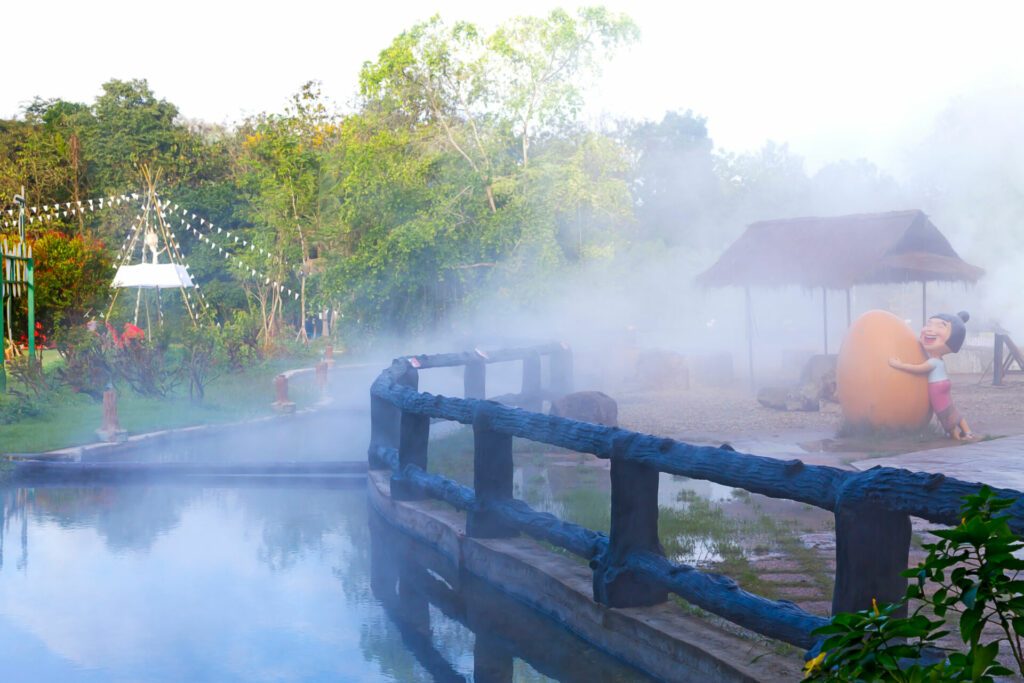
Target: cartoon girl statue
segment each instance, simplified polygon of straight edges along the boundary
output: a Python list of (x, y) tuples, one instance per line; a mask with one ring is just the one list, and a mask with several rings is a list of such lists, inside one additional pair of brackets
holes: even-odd
[(966, 333), (965, 323), (969, 320), (969, 313), (962, 311), (956, 315), (940, 314), (930, 317), (920, 333), (919, 341), (928, 359), (920, 364), (904, 363), (898, 358), (890, 358), (889, 365), (894, 368), (911, 374), (928, 375), (928, 391), (931, 407), (947, 434), (957, 440), (972, 439), (973, 435), (965, 419), (961, 417), (951, 399), (951, 382), (946, 372), (943, 356), (958, 352), (962, 346)]

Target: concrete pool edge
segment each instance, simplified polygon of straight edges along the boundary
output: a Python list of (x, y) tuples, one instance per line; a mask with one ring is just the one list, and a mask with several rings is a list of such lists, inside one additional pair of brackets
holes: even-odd
[(577, 560), (555, 553), (529, 538), (497, 539), (474, 539), (465, 536), (465, 515), (435, 501), (394, 501), (390, 496), (390, 471), (373, 469), (366, 478), (369, 503), (392, 526), (436, 548), (460, 570), (478, 577), (550, 617), (592, 645), (660, 679), (668, 681), (789, 681), (801, 679), (800, 662), (774, 654), (763, 644), (738, 637), (706, 621), (686, 614), (672, 602), (648, 608), (616, 609), (592, 602), (591, 572)]
[(276, 414), (238, 421), (176, 427), (134, 434), (119, 442), (100, 441), (36, 453), (0, 453), (0, 459), (15, 462), (25, 460), (59, 462), (98, 462), (123, 459), (161, 449), (176, 448), (201, 448), (205, 442), (241, 437), (258, 438), (267, 442), (278, 442), (281, 449), (292, 450), (302, 434), (330, 428), (340, 415), (356, 415), (365, 412), (348, 408), (325, 405), (300, 410), (290, 414)]

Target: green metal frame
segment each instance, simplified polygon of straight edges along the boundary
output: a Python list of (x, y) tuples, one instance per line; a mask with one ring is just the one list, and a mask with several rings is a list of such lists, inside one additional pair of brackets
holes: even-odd
[[(27, 334), (28, 348), (28, 358), (31, 363), (36, 358), (35, 339), (34, 284), (34, 260), (31, 254), (31, 248), (21, 241), (12, 252), (7, 250), (5, 242), (0, 257), (0, 339), (3, 339), (5, 326), (4, 313), (7, 304), (13, 300), (20, 288), (24, 287), (27, 298), (28, 328)], [(0, 349), (0, 394), (7, 391), (7, 381), (4, 355)], [(22, 269), (16, 266), (21, 262), (26, 266)], [(25, 274), (22, 280), (18, 274), (21, 270)]]

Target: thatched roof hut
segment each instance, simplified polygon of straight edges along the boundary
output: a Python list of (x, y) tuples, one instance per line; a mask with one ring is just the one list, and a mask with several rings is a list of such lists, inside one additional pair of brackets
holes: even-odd
[(697, 278), (698, 283), (707, 286), (774, 287), (789, 286), (845, 290), (856, 285), (907, 282), (950, 281), (976, 282), (984, 273), (982, 269), (964, 262), (937, 228), (921, 210), (832, 217), (807, 217), (756, 222), (750, 225), (740, 238), (725, 251), (715, 264)]
[(711, 267), (697, 277), (697, 283), (709, 287), (740, 286), (746, 292), (748, 352), (753, 376), (752, 326), (750, 308), (750, 288), (795, 286), (822, 290), (824, 349), (828, 354), (828, 315), (826, 290), (846, 290), (847, 325), (850, 321), (850, 289), (857, 285), (914, 282), (922, 282), (922, 317), (927, 316), (927, 281), (946, 281), (975, 283), (985, 271), (962, 260), (945, 237), (921, 210), (909, 210), (833, 217), (808, 217), (762, 221), (751, 224), (739, 239), (731, 245)]

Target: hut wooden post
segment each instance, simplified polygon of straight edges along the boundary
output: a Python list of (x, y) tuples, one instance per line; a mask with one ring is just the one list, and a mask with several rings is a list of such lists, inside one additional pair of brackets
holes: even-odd
[(823, 285), (822, 290), (823, 320), (823, 342), (824, 348), (823, 352), (826, 356), (828, 353), (828, 319), (827, 296), (827, 290)]
[(922, 327), (927, 323), (927, 282), (922, 280)]
[(746, 318), (745, 323), (747, 343), (749, 381), (752, 388), (755, 386), (754, 373), (753, 348), (753, 328), (752, 313), (750, 289), (749, 286), (744, 288), (745, 296), (745, 308)]
[(1004, 355), (1004, 338), (1002, 334), (996, 333), (994, 337), (993, 370), (993, 386), (1001, 386), (1003, 377)]

